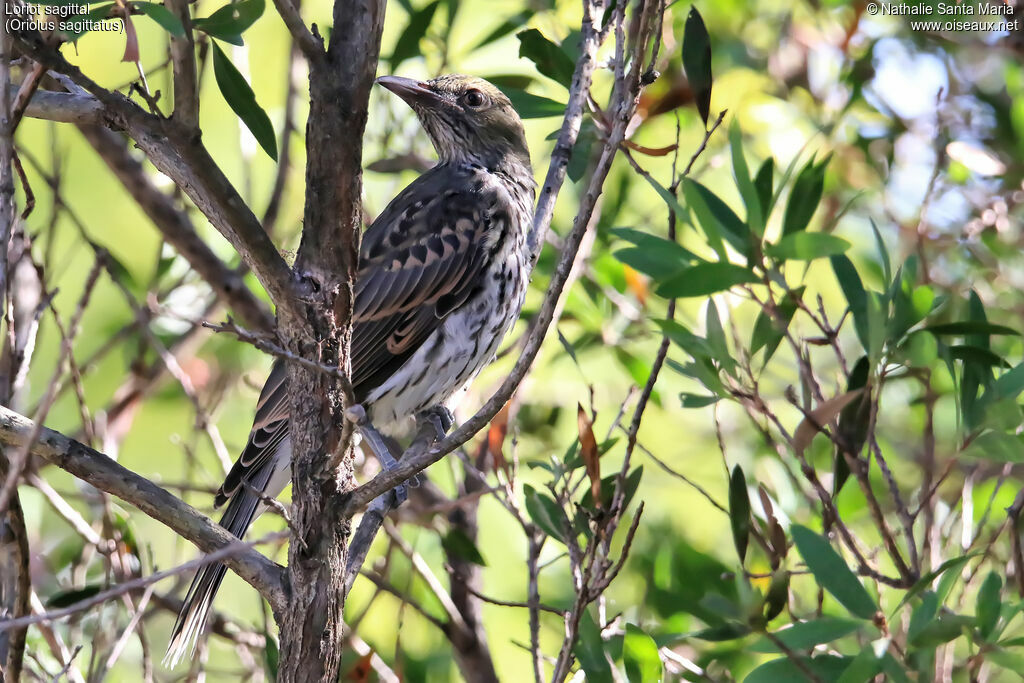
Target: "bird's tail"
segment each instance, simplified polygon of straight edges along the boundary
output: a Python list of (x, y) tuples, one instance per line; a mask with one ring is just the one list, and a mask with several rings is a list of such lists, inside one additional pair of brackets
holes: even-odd
[[(226, 566), (220, 563), (211, 563), (201, 568), (193, 580), (177, 618), (163, 661), (165, 666), (175, 667), (185, 655), (191, 657), (198, 636), (204, 629), (213, 600), (226, 572)], [(263, 509), (258, 492), (268, 483), (264, 481), (241, 487), (230, 500), (220, 522), (221, 526), (241, 539), (252, 522)]]

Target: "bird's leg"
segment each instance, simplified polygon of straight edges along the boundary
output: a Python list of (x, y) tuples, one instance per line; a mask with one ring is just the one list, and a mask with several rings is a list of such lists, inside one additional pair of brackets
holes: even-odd
[[(384, 470), (393, 470), (398, 467), (398, 463), (387, 443), (384, 436), (375, 428), (369, 419), (363, 406), (358, 403), (345, 410), (346, 418), (355, 424), (361, 436), (368, 444)], [(405, 482), (394, 487), (392, 491), (394, 496), (393, 507), (397, 507), (404, 503), (408, 496), (408, 492)]]
[(454, 423), (454, 416), (450, 410), (443, 405), (437, 405), (426, 409), (417, 416), (417, 424), (425, 420), (435, 429), (435, 441), (442, 441)]

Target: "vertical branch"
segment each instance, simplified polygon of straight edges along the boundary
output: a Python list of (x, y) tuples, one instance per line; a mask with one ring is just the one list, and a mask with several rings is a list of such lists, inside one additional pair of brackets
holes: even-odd
[[(15, 218), (13, 166), (14, 147), (13, 138), (13, 125), (9, 91), (12, 42), (7, 30), (8, 6), (5, 2), (0, 10), (0, 314), (6, 322), (6, 333), (11, 337), (13, 321), (7, 310), (8, 272), (8, 251)], [(0, 617), (17, 618), (28, 614), (30, 589), (28, 544), (25, 523), (18, 493), (15, 487), (4, 512), (0, 512)], [(13, 681), (20, 679), (25, 644), (26, 628), (20, 628), (0, 635), (0, 678)], [(13, 377), (0, 377), (0, 404), (10, 403)], [(5, 449), (0, 448), (0, 480), (6, 482), (12, 473)]]
[[(296, 276), (306, 284), (298, 316), (289, 311), (279, 317), (281, 335), (293, 352), (350, 371), (349, 344), (361, 222), (362, 138), (367, 118), (368, 99), (376, 69), (385, 10), (385, 0), (338, 0), (334, 5), (333, 25), (345, 29), (334, 31), (327, 52), (309, 58), (310, 108), (306, 132), (307, 159), (304, 227), (295, 265)], [(282, 681), (334, 681), (338, 678), (343, 642), (343, 609), (349, 523), (342, 515), (342, 497), (354, 484), (349, 430), (342, 412), (351, 401), (336, 378), (293, 365), (290, 377), (293, 492), (293, 522), (300, 541), (291, 543), (289, 553), (290, 605), (278, 618), (282, 636), (279, 676)]]
[(198, 131), (199, 104), (198, 89), (198, 77), (195, 58), (195, 47), (189, 10), (190, 4), (187, 0), (167, 0), (167, 9), (180, 20), (184, 29), (184, 36), (178, 37), (170, 35), (170, 54), (173, 67), (173, 84), (174, 108), (172, 118), (187, 130)]
[[(464, 677), (482, 683), (497, 683), (498, 679), (483, 625), (481, 600), (476, 596), (481, 587), (481, 570), (479, 566), (453, 553), (447, 553), (446, 562), (449, 578), (451, 598), (466, 626), (461, 632), (454, 630), (449, 636), (453, 643), (455, 659)], [(479, 502), (477, 495), (485, 488), (485, 483), (472, 477), (467, 470), (464, 480), (462, 496), (466, 499), (463, 504), (454, 506), (448, 517), (450, 527), (462, 533), (475, 543), (478, 535), (477, 515)]]

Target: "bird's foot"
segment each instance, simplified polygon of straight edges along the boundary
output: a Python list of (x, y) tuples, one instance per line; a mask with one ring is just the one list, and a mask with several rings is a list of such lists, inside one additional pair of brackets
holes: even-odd
[(435, 441), (442, 441), (454, 423), (454, 416), (450, 410), (443, 405), (437, 405), (426, 409), (417, 415), (416, 419), (418, 424), (422, 424), (423, 420), (427, 422), (433, 427), (435, 434)]
[[(367, 443), (384, 470), (390, 471), (398, 468), (398, 463), (382, 434), (375, 428), (367, 415), (364, 407), (360, 404), (356, 404), (349, 407), (345, 412), (345, 417), (355, 424), (361, 436)], [(418, 485), (418, 481), (415, 477), (395, 486), (391, 492), (393, 499), (392, 507), (396, 508), (403, 504), (408, 498), (407, 484)]]

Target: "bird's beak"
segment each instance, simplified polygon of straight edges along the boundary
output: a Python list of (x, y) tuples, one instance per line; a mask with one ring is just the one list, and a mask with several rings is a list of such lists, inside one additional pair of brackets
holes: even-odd
[(384, 76), (377, 79), (376, 82), (399, 96), (410, 105), (432, 106), (441, 102), (442, 98), (429, 88), (426, 83), (412, 79), (394, 76)]

